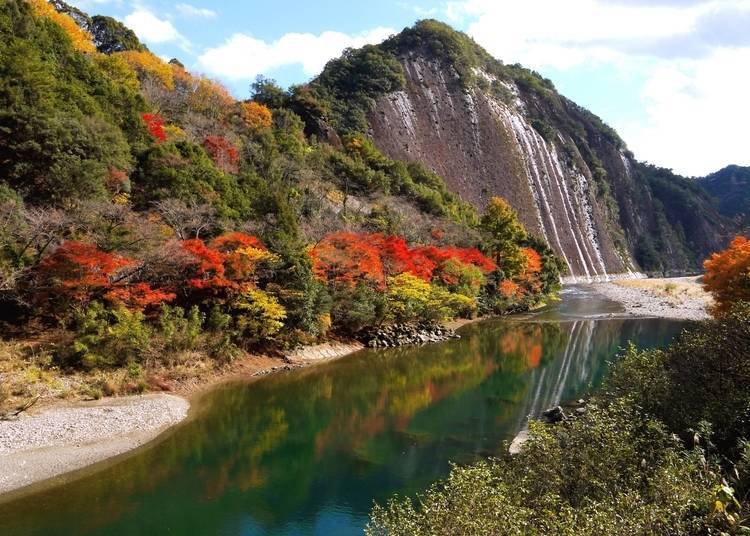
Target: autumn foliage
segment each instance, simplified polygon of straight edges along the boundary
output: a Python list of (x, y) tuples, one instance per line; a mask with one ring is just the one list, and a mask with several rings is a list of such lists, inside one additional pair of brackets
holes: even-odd
[(71, 40), (74, 48), (79, 52), (90, 53), (96, 52), (91, 35), (80, 27), (70, 16), (60, 13), (46, 0), (28, 0), (36, 15), (42, 17), (47, 18), (59, 25)]
[(175, 86), (174, 79), (174, 74), (171, 66), (149, 51), (141, 51), (132, 50), (128, 51), (118, 52), (113, 55), (122, 58), (128, 63), (130, 67), (136, 71), (142, 76), (149, 76), (159, 81), (166, 89), (173, 90)]
[(144, 122), (150, 135), (158, 142), (164, 142), (167, 140), (167, 136), (164, 125), (164, 119), (160, 116), (156, 114), (151, 114), (145, 113), (141, 115)]
[(737, 236), (726, 250), (714, 254), (704, 262), (705, 273), (704, 280), (704, 288), (712, 293), (716, 303), (714, 309), (716, 313), (722, 313), (728, 311), (734, 303), (741, 301), (750, 301), (750, 240), (742, 236)]
[(492, 261), (473, 248), (443, 247), (429, 246), (410, 248), (402, 237), (376, 234), (340, 232), (329, 235), (311, 250), (316, 275), (323, 281), (351, 285), (363, 281), (373, 282), (381, 287), (386, 278), (404, 273), (410, 274), (426, 281), (432, 280), (450, 260), (477, 267), (484, 273), (490, 273), (496, 267)]
[(272, 125), (272, 113), (270, 109), (264, 105), (253, 101), (241, 103), (241, 116), (244, 123), (251, 130), (256, 131), (268, 128)]
[(237, 173), (239, 169), (239, 152), (235, 146), (230, 142), (221, 136), (208, 136), (203, 143), (204, 148), (215, 164), (217, 168), (228, 173)]
[(140, 310), (172, 300), (175, 294), (166, 291), (153, 289), (148, 283), (141, 282), (131, 283), (130, 278), (137, 264), (134, 260), (115, 254), (102, 251), (94, 245), (76, 241), (66, 241), (41, 262), (36, 271), (35, 288), (35, 298), (41, 304), (52, 306), (58, 304), (65, 305), (72, 302), (84, 305), (94, 300), (99, 299), (133, 309)]

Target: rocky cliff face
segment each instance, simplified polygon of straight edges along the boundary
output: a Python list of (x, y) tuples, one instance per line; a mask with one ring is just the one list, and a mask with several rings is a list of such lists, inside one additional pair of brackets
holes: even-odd
[[(543, 237), (565, 261), (571, 275), (589, 278), (605, 277), (612, 273), (628, 272), (634, 268), (630, 258), (617, 250), (592, 192), (590, 169), (580, 164), (580, 157), (561, 153), (559, 146), (574, 145), (562, 132), (554, 132), (559, 142), (547, 141), (532, 125), (524, 112), (525, 106), (517, 87), (505, 86), (514, 96), (512, 103), (506, 103), (477, 87), (466, 89), (459, 84), (457, 73), (444, 70), (438, 62), (413, 55), (402, 59), (407, 82), (403, 90), (381, 97), (370, 117), (373, 138), (381, 149), (393, 158), (421, 161), (445, 178), (449, 186), (465, 199), (481, 208), (494, 195), (502, 195), (515, 207), (528, 230)], [(492, 76), (479, 71), (479, 75), (494, 83)]]
[[(394, 159), (421, 162), (442, 176), (454, 191), (481, 210), (492, 195), (504, 196), (515, 208), (529, 231), (544, 238), (564, 260), (570, 277), (587, 281), (640, 271), (679, 272), (698, 269), (703, 258), (724, 245), (730, 232), (727, 220), (718, 214), (710, 197), (682, 177), (638, 163), (615, 132), (590, 113), (556, 93), (550, 82), (518, 66), (505, 66), (493, 60), (466, 37), (441, 27), (439, 39), (457, 35), (475, 49), (474, 56), (482, 60), (458, 62), (435, 52), (435, 46), (405, 46), (403, 34), (382, 45), (400, 61), (405, 81), (400, 89), (377, 95), (368, 116), (370, 135), (381, 150)], [(419, 34), (420, 44), (426, 41), (421, 23), (406, 32)], [(662, 171), (673, 177), (672, 183), (665, 186)]]
[[(475, 74), (489, 86), (500, 84), (512, 98), (501, 99), (480, 85), (468, 87), (460, 83), (459, 74), (439, 62), (414, 53), (400, 57), (407, 81), (403, 89), (380, 97), (370, 117), (371, 134), (379, 148), (393, 158), (420, 161), (444, 177), (449, 185), (466, 200), (481, 208), (492, 195), (502, 195), (516, 208), (527, 229), (543, 237), (565, 261), (570, 275), (580, 279), (596, 279), (643, 269), (688, 270), (695, 267), (699, 258), (722, 246), (726, 233), (721, 219), (708, 203), (689, 231), (673, 229), (674, 224), (664, 217), (663, 204), (655, 195), (639, 165), (625, 149), (597, 130), (577, 108), (568, 109), (571, 119), (584, 127), (584, 135), (556, 126), (561, 120), (550, 116), (544, 105), (512, 81), (502, 80), (479, 69)], [(691, 244), (683, 244), (679, 234), (699, 234), (701, 239)]]

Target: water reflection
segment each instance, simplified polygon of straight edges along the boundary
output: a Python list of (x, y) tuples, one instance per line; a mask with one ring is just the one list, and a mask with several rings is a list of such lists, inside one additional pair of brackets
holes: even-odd
[(466, 327), (462, 339), (439, 345), (365, 352), (330, 364), (218, 389), (207, 397), (198, 416), (156, 446), (93, 475), (0, 507), (0, 533), (5, 534), (276, 534), (348, 534), (360, 532), (373, 500), (381, 501), (394, 493), (413, 494), (447, 473), (450, 460), (465, 463), (497, 452), (503, 440), (509, 439), (526, 424), (526, 417), (563, 400), (575, 398), (601, 381), (608, 360), (630, 339), (645, 347), (665, 344), (681, 327), (677, 323), (660, 320), (579, 320), (559, 322), (490, 322)]

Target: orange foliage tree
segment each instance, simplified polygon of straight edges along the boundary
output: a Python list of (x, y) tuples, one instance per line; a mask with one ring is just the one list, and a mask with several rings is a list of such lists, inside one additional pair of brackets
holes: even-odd
[(315, 275), (320, 279), (336, 286), (352, 287), (361, 282), (373, 284), (379, 287), (383, 287), (385, 282), (385, 275), (383, 265), (379, 251), (371, 242), (364, 240), (361, 234), (349, 232), (338, 232), (327, 236), (310, 250)]
[(226, 297), (232, 292), (245, 290), (254, 287), (257, 279), (259, 266), (264, 263), (271, 264), (277, 257), (269, 252), (257, 237), (238, 232), (232, 232), (216, 238), (207, 245), (202, 239), (182, 240), (180, 244), (182, 248), (192, 259), (185, 278), (187, 287), (185, 291), (191, 295), (194, 291), (207, 291), (216, 296), (222, 295)]
[(327, 236), (311, 249), (310, 254), (313, 260), (314, 270), (319, 279), (338, 285), (352, 286), (361, 282), (372, 283), (381, 288), (387, 278), (407, 273), (429, 282), (435, 279), (449, 286), (454, 283), (451, 278), (456, 272), (457, 265), (476, 268), (479, 274), (487, 274), (495, 269), (495, 263), (474, 248), (442, 247), (426, 246), (410, 248), (402, 237), (350, 232), (338, 232)]
[(704, 280), (704, 288), (713, 294), (716, 303), (714, 309), (715, 313), (722, 313), (728, 311), (735, 302), (742, 301), (750, 301), (750, 240), (742, 236), (737, 236), (726, 250), (714, 254), (704, 262), (705, 273)]
[(261, 130), (268, 128), (272, 125), (272, 113), (270, 109), (264, 105), (253, 101), (241, 103), (241, 116), (243, 121), (248, 128), (255, 131)]
[(70, 16), (60, 13), (46, 0), (28, 0), (34, 12), (38, 16), (50, 19), (61, 27), (71, 40), (74, 48), (80, 52), (87, 53), (92, 53), (96, 52), (96, 48), (93, 43), (91, 35), (80, 27)]
[(521, 272), (517, 279), (518, 283), (523, 285), (528, 292), (533, 293), (539, 292), (543, 285), (540, 276), (543, 268), (541, 256), (534, 248), (525, 247), (521, 249), (523, 261), (523, 267)]

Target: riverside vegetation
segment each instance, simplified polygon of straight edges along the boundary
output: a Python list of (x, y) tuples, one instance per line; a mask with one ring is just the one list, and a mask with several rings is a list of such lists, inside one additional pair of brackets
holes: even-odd
[(750, 240), (738, 236), (727, 250), (716, 254), (705, 262), (705, 284), (715, 297), (714, 318), (697, 324), (666, 349), (639, 351), (630, 346), (612, 370), (601, 391), (591, 397), (584, 412), (553, 426), (531, 420), (529, 438), (519, 454), (463, 467), (455, 467), (446, 481), (435, 484), (415, 500), (397, 497), (373, 510), (367, 533), (372, 535), (427, 534), (746, 534), (750, 529), (748, 514), (750, 486), (750, 428), (747, 421), (750, 408)]
[[(366, 328), (384, 324), (502, 313), (528, 308), (558, 288), (559, 263), (544, 242), (528, 234), (507, 202), (494, 198), (482, 216), (450, 192), (441, 178), (419, 164), (389, 160), (359, 129), (344, 127), (343, 115), (356, 113), (337, 110), (343, 95), (333, 95), (334, 82), (282, 90), (266, 78), (255, 81), (252, 101), (237, 101), (216, 81), (187, 72), (177, 60), (165, 63), (143, 46), (127, 28), (109, 17), (90, 17), (61, 2), (10, 0), (0, 5), (0, 318), (7, 335), (0, 354), (0, 403), (5, 409), (23, 406), (40, 395), (95, 397), (171, 388), (172, 381), (207, 375), (208, 371), (249, 352), (271, 352), (331, 337), (355, 337)], [(381, 86), (388, 59), (364, 51), (351, 60), (358, 84)], [(328, 114), (340, 128), (337, 134), (321, 119)], [(366, 90), (351, 89), (363, 99)]]
[[(543, 241), (527, 233), (506, 201), (494, 197), (482, 215), (450, 192), (442, 178), (418, 163), (393, 160), (379, 151), (367, 136), (367, 113), (375, 98), (401, 87), (404, 75), (395, 55), (410, 47), (428, 47), (454, 65), (462, 84), (474, 84), (474, 67), (488, 62), (466, 38), (432, 21), (425, 22), (380, 46), (345, 52), (312, 83), (284, 90), (262, 77), (253, 84), (253, 100), (237, 101), (218, 82), (187, 72), (177, 59), (164, 63), (113, 18), (88, 16), (59, 0), (5, 0), (0, 7), (0, 314), (6, 336), (0, 355), (0, 405), (23, 407), (46, 389), (60, 395), (98, 396), (170, 388), (169, 380), (202, 375), (222, 363), (256, 351), (269, 352), (330, 337), (352, 337), (377, 324), (512, 312), (529, 308), (557, 289), (561, 265)], [(706, 283), (717, 299), (716, 318), (694, 329), (666, 351), (628, 351), (601, 393), (593, 397), (584, 414), (551, 428), (532, 423), (529, 441), (519, 455), (455, 470), (447, 481), (431, 488), (417, 501), (398, 499), (373, 511), (370, 534), (542, 533), (583, 534), (746, 533), (748, 462), (750, 252), (747, 239), (737, 238), (729, 249), (708, 261)], [(660, 170), (644, 168), (651, 189), (662, 193), (664, 230), (669, 211), (694, 215), (683, 206), (710, 206), (710, 197), (697, 186)], [(551, 109), (574, 106), (559, 98), (548, 81), (518, 66), (495, 66)], [(656, 237), (635, 258), (646, 268), (660, 269), (659, 249), (669, 239)], [(622, 143), (614, 132), (585, 111), (576, 109), (619, 149)], [(598, 195), (608, 202), (604, 169), (596, 175)], [(533, 128), (548, 130), (541, 117)]]

